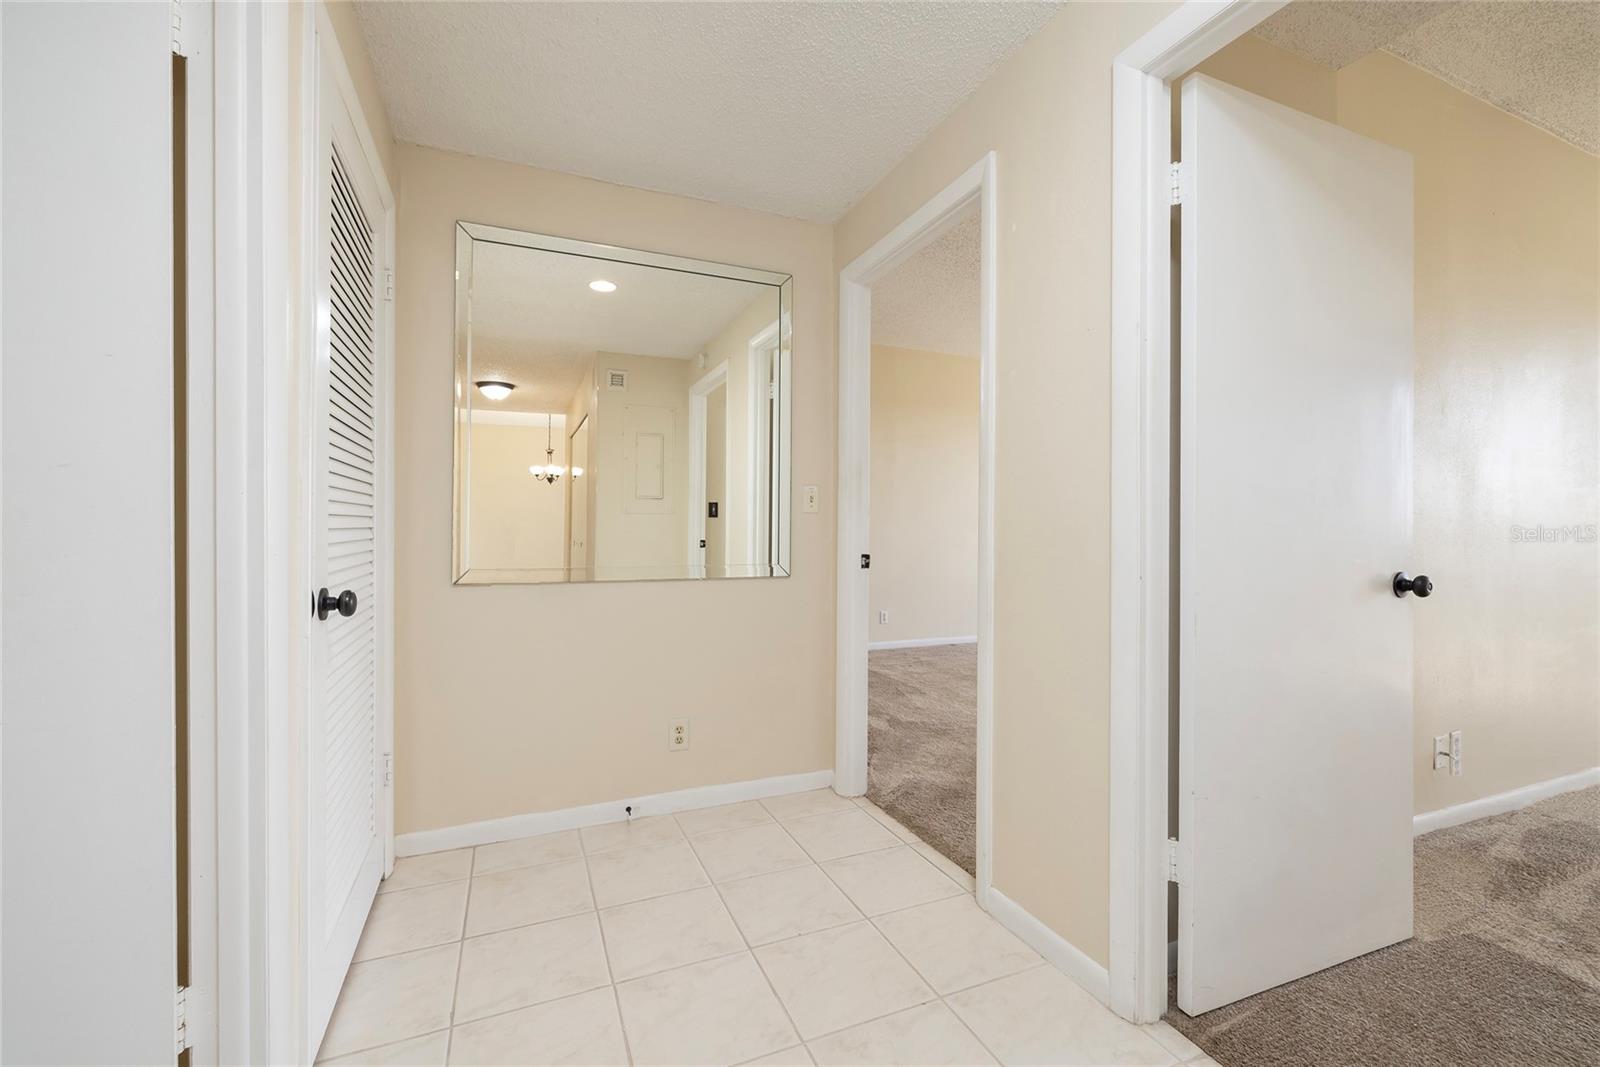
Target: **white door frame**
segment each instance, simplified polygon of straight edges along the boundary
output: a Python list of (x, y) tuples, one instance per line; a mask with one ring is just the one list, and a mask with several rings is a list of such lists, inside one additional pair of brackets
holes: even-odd
[(1171, 379), (1171, 79), (1186, 72), (1286, 5), (1284, 0), (1190, 0), (1119, 55), (1113, 63), (1112, 166), (1112, 490), (1110, 754), (1110, 989), (1112, 1009), (1134, 1022), (1155, 1022), (1165, 1010), (1167, 997), (1168, 684)]
[(707, 574), (705, 550), (699, 546), (706, 534), (706, 479), (705, 472), (707, 437), (707, 398), (716, 388), (727, 385), (729, 369), (725, 359), (691, 385), (689, 391), (688, 443), (689, 519), (687, 558), (691, 577), (705, 578)]
[(298, 1055), (295, 1006), (295, 903), (289, 878), (293, 857), (289, 628), (288, 471), (292, 383), (287, 364), (287, 183), (290, 20), (277, 5), (253, 0), (186, 13), (179, 35), (189, 63), (191, 162), (189, 170), (190, 292), (189, 390), (191, 685), (190, 833), (212, 837), (191, 852), (191, 957), (194, 962), (190, 1041), (198, 1062), (285, 1062)]
[(870, 468), (871, 285), (942, 234), (956, 215), (976, 201), (980, 206), (980, 374), (977, 719), (976, 778), (976, 898), (987, 909), (992, 881), (992, 797), (996, 266), (996, 153), (990, 152), (839, 272), (839, 476), (835, 789), (843, 795), (863, 795), (867, 787), (868, 732), (867, 621), (869, 606), (869, 573), (861, 568), (861, 556), (869, 552)]
[[(303, 738), (306, 677), (293, 666), (302, 661), (309, 617), (298, 591), (309, 548), (284, 517), (309, 506), (293, 462), (296, 429), (309, 426), (309, 360), (289, 356), (305, 339), (290, 317), (298, 296), (291, 288), (289, 182), (298, 182), (305, 206), (316, 189), (316, 34), (334, 34), (320, 3), (304, 6), (296, 19), (275, 3), (208, 4), (210, 36), (192, 30), (204, 14), (187, 14), (180, 36), (190, 60), (190, 91), (207, 95), (213, 116), (210, 167), (190, 166), (191, 327), (189, 393), (191, 487), (205, 478), (230, 492), (191, 491), (190, 571), (210, 558), (210, 583), (191, 572), (191, 619), (212, 619), (210, 649), (198, 635), (191, 645), (191, 826), (214, 826), (214, 848), (193, 853), (191, 943), (200, 1003), (190, 1022), (204, 1029), (190, 1040), (203, 1062), (295, 1062), (304, 1056), (306, 987), (297, 872), (305, 843), (297, 791), (304, 788)], [(392, 751), (392, 609), (379, 619), (379, 705), (384, 751)], [(381, 380), (378, 394), (387, 425), (380, 484), (392, 502), (392, 371)], [(346, 97), (377, 174), (383, 175), (346, 71), (340, 63)], [(298, 39), (300, 112), (289, 112), (291, 36)], [(392, 553), (384, 554), (378, 576), (385, 606), (392, 603)], [(196, 268), (194, 248), (208, 234), (212, 243), (211, 276)], [(292, 122), (300, 125), (300, 173), (289, 174)], [(387, 797), (386, 870), (393, 863), (392, 788)], [(392, 503), (378, 514), (386, 545), (392, 545)], [(386, 199), (385, 240), (393, 248), (393, 198)], [(315, 250), (309, 232), (302, 232), (303, 252)], [(196, 302), (212, 312), (209, 332)], [(392, 303), (383, 324), (392, 338)], [(201, 149), (192, 120), (191, 150)]]
[(773, 562), (771, 531), (775, 528), (776, 517), (769, 513), (771, 497), (770, 474), (780, 457), (769, 456), (766, 463), (762, 463), (762, 443), (770, 436), (769, 395), (771, 360), (776, 357), (781, 345), (780, 322), (776, 319), (749, 339), (747, 350), (747, 498), (749, 502), (745, 559), (752, 568), (765, 567), (768, 575)]

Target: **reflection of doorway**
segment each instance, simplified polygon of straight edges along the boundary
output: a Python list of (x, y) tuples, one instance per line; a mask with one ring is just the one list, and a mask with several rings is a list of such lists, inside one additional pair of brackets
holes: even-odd
[(689, 422), (689, 520), (687, 558), (691, 577), (712, 577), (725, 575), (727, 567), (726, 523), (722, 514), (727, 488), (727, 397), (728, 365), (724, 360), (690, 387)]
[(592, 475), (589, 469), (589, 419), (587, 414), (570, 436), (568, 449), (570, 473), (567, 486), (569, 525), (566, 563), (569, 580), (583, 580), (588, 578), (592, 558), (589, 548), (589, 488), (592, 483)]
[(753, 520), (748, 527), (747, 558), (758, 574), (771, 574), (772, 562), (781, 558), (780, 529), (787, 527), (784, 509), (788, 489), (783, 472), (787, 469), (782, 452), (779, 398), (782, 394), (782, 374), (780, 324), (774, 321), (750, 339), (748, 369), (750, 426), (748, 469), (749, 478), (748, 499), (752, 501)]

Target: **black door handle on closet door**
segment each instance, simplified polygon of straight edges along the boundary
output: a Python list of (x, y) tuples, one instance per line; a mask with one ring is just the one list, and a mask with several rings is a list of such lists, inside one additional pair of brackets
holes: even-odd
[(1397, 572), (1394, 577), (1392, 586), (1395, 597), (1402, 597), (1408, 592), (1420, 598), (1427, 598), (1433, 590), (1433, 582), (1425, 575), (1419, 575), (1415, 577), (1409, 577), (1403, 572)]
[(326, 620), (331, 612), (336, 612), (345, 618), (354, 615), (357, 605), (357, 597), (353, 590), (345, 590), (336, 597), (330, 594), (328, 588), (324, 587), (319, 590), (315, 602), (315, 611), (319, 620)]

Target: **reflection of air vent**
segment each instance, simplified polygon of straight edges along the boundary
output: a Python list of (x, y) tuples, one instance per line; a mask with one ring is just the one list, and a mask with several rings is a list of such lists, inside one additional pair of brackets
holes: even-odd
[(613, 390), (625, 391), (627, 387), (628, 371), (613, 369), (607, 371), (607, 383), (608, 389)]

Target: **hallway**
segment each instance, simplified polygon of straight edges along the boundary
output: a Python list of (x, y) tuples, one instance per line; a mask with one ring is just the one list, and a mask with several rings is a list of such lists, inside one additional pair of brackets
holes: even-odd
[(923, 857), (924, 844), (865, 800), (849, 800), (823, 790), (402, 859), (377, 901), (322, 1048), (323, 1062), (364, 1063), (1066, 1063), (1157, 1065), (1210, 1062), (1166, 1023), (1136, 1028), (1113, 1014), (976, 907), (969, 892)]

